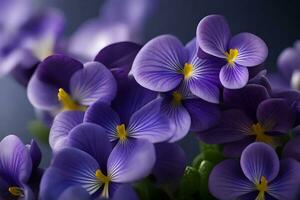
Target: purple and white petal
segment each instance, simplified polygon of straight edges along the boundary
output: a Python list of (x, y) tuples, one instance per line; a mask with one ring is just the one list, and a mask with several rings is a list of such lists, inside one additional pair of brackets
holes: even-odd
[(89, 123), (84, 123), (82, 124), (77, 126), (69, 132), (69, 144), (70, 146), (81, 150), (89, 154), (90, 155), (97, 161), (101, 168), (101, 171), (106, 171), (106, 165), (109, 155), (112, 150), (112, 146), (104, 129), (100, 126), (95, 124)]
[(163, 35), (155, 38), (151, 40), (140, 50), (135, 59), (132, 68), (132, 72), (134, 77), (140, 85), (148, 89), (160, 92), (166, 92), (171, 90), (178, 86), (183, 78), (181, 71), (184, 65), (188, 59), (188, 53), (182, 44), (176, 37), (169, 35)]
[(229, 49), (237, 49), (238, 51), (238, 55), (235, 61), (238, 65), (250, 67), (258, 65), (264, 62), (267, 57), (268, 53), (268, 49), (267, 46), (263, 40), (255, 35), (250, 33), (240, 33), (231, 38), (229, 45)]
[(89, 194), (83, 187), (79, 186), (71, 186), (63, 191), (63, 193), (59, 196), (58, 200), (71, 200), (69, 199), (76, 200), (90, 200), (90, 196)]
[(247, 68), (239, 65), (235, 63), (231, 64), (228, 64), (222, 67), (219, 76), (220, 80), (222, 84), (225, 88), (232, 89), (238, 89), (243, 87), (247, 84), (249, 77), (249, 73)]
[(118, 142), (111, 153), (108, 160), (107, 169), (108, 174), (112, 177), (112, 182), (123, 183), (128, 183), (139, 180), (149, 175), (155, 163), (155, 152), (154, 145), (146, 140), (142, 139), (128, 139), (124, 142)]
[(260, 182), (260, 181), (263, 175), (269, 183), (270, 182), (273, 181), (276, 177), (278, 175), (280, 166), (278, 157), (275, 151), (272, 147), (267, 144), (259, 142), (255, 142), (246, 147), (241, 156), (240, 162), (241, 166), (242, 169), (246, 177), (254, 183), (256, 184)]
[(71, 130), (75, 127), (83, 122), (84, 112), (78, 111), (66, 111), (59, 113), (54, 119), (53, 124), (50, 130), (49, 139), (49, 143), (53, 151), (56, 151), (66, 146), (68, 142), (68, 136)]
[(187, 159), (184, 150), (178, 145), (174, 143), (168, 143), (164, 142), (166, 143), (161, 143), (155, 144), (156, 158), (156, 160), (152, 173), (155, 177), (158, 183), (162, 183), (174, 181), (178, 181), (183, 176), (185, 168), (187, 163)]
[(247, 137), (252, 134), (251, 131), (251, 126), (253, 123), (251, 119), (242, 111), (240, 110), (236, 110), (232, 109), (232, 110), (225, 111), (221, 113), (221, 117), (218, 124), (210, 129), (197, 133), (200, 139), (207, 143), (212, 144), (219, 144), (232, 142), (241, 140)]
[(214, 56), (221, 58), (225, 58), (225, 52), (227, 52), (228, 43), (230, 39), (231, 35), (229, 28), (229, 26), (226, 20), (223, 16), (219, 15), (210, 15), (202, 19), (198, 25), (196, 35), (197, 33), (197, 40), (198, 44), (203, 51)]
[(209, 103), (200, 99), (187, 99), (183, 101), (183, 104), (186, 109), (190, 115), (191, 119), (191, 126), (190, 130), (193, 131), (201, 131), (206, 130), (212, 127), (217, 124), (220, 119), (220, 108), (215, 104)]
[(238, 161), (236, 160), (229, 159), (220, 163), (214, 167), (209, 177), (209, 189), (212, 195), (219, 199), (226, 200), (240, 199), (240, 197), (247, 194), (252, 192), (255, 189), (253, 183), (246, 178), (242, 171)]
[(162, 104), (162, 112), (169, 118), (169, 122), (171, 127), (171, 131), (169, 131), (173, 134), (169, 141), (170, 142), (174, 142), (179, 140), (185, 137), (188, 133), (190, 129), (191, 125), (191, 119), (190, 115), (187, 110), (183, 105), (174, 105), (172, 101), (166, 97), (163, 101)]
[(128, 133), (130, 137), (141, 139), (145, 139), (152, 143), (161, 142), (168, 140), (172, 135), (170, 124), (168, 117), (164, 115), (161, 109), (162, 103), (162, 99), (157, 99), (150, 102), (137, 111), (131, 116), (128, 127)]
[(104, 128), (109, 137), (110, 141), (116, 140), (117, 138), (116, 131), (117, 126), (121, 124), (121, 123), (120, 119), (118, 115), (109, 105), (104, 103), (100, 101), (97, 101), (88, 108), (85, 114), (84, 118), (84, 122), (87, 122), (94, 123), (101, 126), (103, 128)]
[(267, 193), (276, 199), (279, 200), (295, 199), (299, 197), (300, 177), (300, 172), (299, 174), (300, 167), (300, 163), (293, 159), (283, 159), (280, 163), (280, 170), (278, 176), (269, 184)]
[(26, 183), (30, 177), (32, 170), (32, 162), (30, 154), (27, 148), (26, 147), (18, 137), (14, 135), (9, 135), (7, 136), (1, 140), (0, 145), (0, 171), (5, 174), (5, 175), (8, 179), (7, 181), (9, 180), (14, 182), (15, 183)]
[(84, 65), (84, 68), (74, 73), (70, 81), (70, 87), (72, 98), (78, 102), (82, 105), (89, 106), (98, 100), (106, 103), (110, 103), (116, 95), (117, 87), (116, 81), (112, 74), (103, 64), (96, 62), (89, 62)]

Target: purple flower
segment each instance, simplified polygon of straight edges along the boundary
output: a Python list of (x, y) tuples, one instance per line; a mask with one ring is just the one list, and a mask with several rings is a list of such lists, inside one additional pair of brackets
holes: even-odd
[(300, 138), (298, 134), (295, 138), (293, 138), (285, 145), (282, 153), (283, 157), (288, 158), (292, 158), (297, 160), (300, 161), (300, 147), (299, 149), (300, 143)]
[(161, 95), (163, 99), (162, 106), (162, 112), (169, 117), (173, 135), (170, 139), (170, 142), (174, 142), (179, 140), (183, 138), (190, 131), (203, 131), (208, 129), (212, 127), (217, 124), (220, 117), (220, 109), (217, 104), (213, 104), (205, 101), (197, 97), (190, 92), (186, 85), (180, 85), (179, 87), (172, 91)]
[(220, 93), (220, 85), (218, 77), (219, 71), (219, 67), (207, 60), (199, 59), (196, 54), (196, 49), (197, 49), (195, 40), (193, 40), (184, 47), (178, 39), (170, 35), (163, 35), (155, 38), (148, 42), (139, 52), (136, 57), (132, 67), (132, 72), (138, 83), (144, 87), (154, 91), (163, 92), (167, 92), (175, 89), (181, 84), (185, 84), (191, 92), (198, 97), (206, 101), (213, 103), (219, 103)]
[(100, 11), (100, 16), (97, 18), (89, 20), (82, 24), (71, 37), (68, 47), (68, 51), (72, 54), (81, 57), (84, 61), (93, 59), (102, 48), (117, 42), (127, 41), (140, 42), (142, 36), (142, 32), (144, 24), (149, 15), (152, 13), (157, 4), (157, 0), (108, 0), (102, 7)]
[(33, 140), (30, 145), (26, 146), (21, 141), (17, 136), (13, 135), (9, 135), (4, 138), (0, 143), (0, 198), (7, 199), (21, 199), (30, 200), (34, 199), (34, 194), (31, 188), (30, 189), (30, 184), (34, 184), (35, 175), (39, 164), (41, 159), (41, 153), (39, 148)]
[(63, 30), (64, 26), (64, 19), (62, 14), (58, 10), (52, 9), (47, 9), (35, 13), (31, 15), (21, 24), (15, 32), (7, 36), (0, 48), (1, 65), (0, 72), (0, 76), (11, 72), (18, 81), (23, 84), (26, 85), (34, 71), (37, 63), (53, 53), (57, 47), (58, 38)]
[(292, 159), (284, 159), (280, 161), (275, 151), (269, 146), (263, 143), (257, 143), (250, 144), (243, 152), (240, 161), (231, 159), (223, 161), (214, 168), (209, 177), (209, 188), (211, 193), (217, 198), (221, 200), (244, 199), (253, 199), (262, 200), (266, 199), (283, 200), (292, 200), (297, 198), (299, 194), (299, 172), (300, 166), (298, 162)]
[[(249, 144), (255, 141), (265, 142), (275, 147), (279, 145), (279, 136), (287, 134), (290, 129), (293, 128), (295, 120), (295, 113), (285, 99), (279, 98), (269, 98), (269, 94), (265, 87), (255, 84), (250, 84), (239, 90), (224, 90), (224, 101), (227, 105), (234, 105), (231, 109), (223, 111), (219, 122), (216, 126), (206, 131), (200, 132), (199, 136), (204, 142), (212, 144), (225, 144), (224, 153), (229, 156), (239, 156), (242, 150)], [(248, 97), (253, 97), (252, 99)]]
[(51, 111), (70, 110), (84, 110), (93, 103), (98, 100), (108, 103), (114, 98), (116, 91), (116, 81), (111, 73), (103, 64), (96, 62), (90, 62), (83, 65), (78, 61), (72, 58), (62, 55), (53, 55), (44, 60), (38, 67), (28, 85), (28, 90), (27, 92), (29, 100), (33, 106), (39, 109)]
[(200, 48), (198, 54), (199, 58), (206, 58), (212, 60), (218, 60), (218, 63), (214, 63), (221, 69), (219, 76), (221, 82), (224, 87), (232, 89), (242, 88), (247, 84), (249, 77), (249, 73), (247, 67), (253, 67), (258, 65), (265, 61), (268, 53), (268, 48), (262, 39), (250, 33), (240, 33), (232, 37), (231, 36), (230, 30), (226, 20), (223, 16), (217, 15), (209, 15), (201, 20), (197, 28), (197, 41)]
[(58, 199), (63, 193), (67, 189), (74, 186), (79, 186), (85, 189), (92, 198), (113, 196), (116, 189), (123, 183), (129, 183), (141, 179), (149, 174), (155, 162), (155, 152), (154, 147), (151, 143), (144, 139), (136, 139), (128, 140), (123, 143), (118, 143), (113, 149), (111, 143), (108, 138), (105, 129), (95, 124), (85, 123), (74, 128), (71, 132), (69, 138), (69, 148), (64, 148), (56, 153), (51, 165), (46, 171), (41, 182), (40, 191), (40, 196), (42, 200)]

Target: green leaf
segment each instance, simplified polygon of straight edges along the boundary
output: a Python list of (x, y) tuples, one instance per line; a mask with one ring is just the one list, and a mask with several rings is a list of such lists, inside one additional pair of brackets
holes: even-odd
[(140, 181), (134, 185), (134, 187), (139, 196), (141, 200), (170, 200), (170, 199), (167, 193), (162, 189), (157, 186), (148, 179), (143, 179), (145, 180)]
[(29, 131), (35, 139), (36, 139), (44, 143), (48, 144), (49, 133), (50, 131), (48, 127), (43, 123), (41, 121), (35, 120), (30, 122), (28, 127)]
[(201, 199), (209, 200), (213, 200), (215, 199), (210, 193), (208, 188), (208, 184), (209, 176), (211, 172), (212, 168), (213, 170), (214, 164), (212, 162), (205, 160), (203, 161), (202, 161), (198, 170), (201, 176), (200, 193)]

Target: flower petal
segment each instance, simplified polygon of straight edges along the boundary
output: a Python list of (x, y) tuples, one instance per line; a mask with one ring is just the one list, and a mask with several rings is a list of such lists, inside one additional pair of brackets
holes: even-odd
[(291, 199), (295, 199), (299, 197), (300, 176), (299, 172), (300, 168), (300, 163), (293, 159), (285, 159), (280, 162), (280, 170), (278, 176), (269, 184), (267, 193), (269, 194), (276, 199), (281, 200)]
[(134, 190), (128, 185), (123, 185), (119, 187), (115, 192), (113, 196), (113, 200), (139, 200), (138, 196)]
[(241, 156), (241, 160), (240, 161), (241, 167), (246, 177), (254, 183), (259, 183), (261, 179), (263, 175), (269, 183), (270, 182), (278, 175), (279, 169), (279, 160), (277, 155), (274, 149), (270, 146), (264, 143), (259, 142), (255, 142), (246, 147)]
[(255, 136), (248, 136), (250, 137), (246, 137), (243, 139), (236, 141), (224, 144), (223, 151), (223, 155), (227, 157), (234, 158), (239, 158), (241, 155), (243, 151), (247, 146), (255, 141)]
[(162, 92), (169, 91), (173, 89), (179, 84), (183, 77), (183, 76), (180, 72), (186, 62), (188, 58), (187, 52), (182, 44), (178, 39), (173, 36), (167, 35), (163, 35), (155, 38), (149, 41), (140, 51), (137, 55), (134, 61), (132, 68), (132, 72), (135, 78), (140, 85), (151, 90)]
[(109, 103), (112, 101), (116, 94), (117, 87), (116, 82), (113, 76), (109, 70), (105, 66), (100, 63), (96, 62), (90, 62), (85, 64), (83, 69), (79, 70), (73, 75), (71, 79), (70, 84), (71, 93), (72, 97), (82, 105), (88, 106), (99, 100), (103, 102)]
[(58, 100), (57, 94), (58, 94), (59, 87), (50, 85), (43, 82), (38, 79), (36, 74), (34, 74), (31, 78), (28, 84), (27, 89), (27, 95), (28, 99), (33, 106), (38, 109), (49, 111), (51, 111), (60, 107), (60, 103)]
[(291, 139), (285, 146), (283, 150), (283, 157), (288, 158), (292, 158), (297, 160), (300, 161), (300, 147), (299, 149), (300, 143), (300, 136), (298, 136), (296, 137)]
[(82, 124), (77, 126), (73, 129), (70, 131), (69, 138), (69, 144), (70, 146), (81, 150), (89, 154), (90, 155), (97, 161), (101, 168), (101, 170), (106, 171), (106, 165), (109, 155), (112, 150), (112, 146), (109, 140), (105, 131), (102, 127), (95, 124), (88, 123), (84, 123)]
[(161, 112), (162, 99), (157, 99), (150, 102), (134, 113), (130, 119), (128, 127), (128, 131), (130, 136), (136, 138), (142, 138), (148, 140), (148, 141), (153, 143), (165, 141), (169, 139), (172, 135), (168, 118)]
[(62, 88), (68, 92), (69, 92), (69, 86), (70, 80), (73, 74), (78, 70), (83, 68), (83, 65), (78, 61), (70, 57), (63, 55), (52, 55), (45, 59), (38, 67), (36, 71), (37, 78), (44, 83), (45, 83), (51, 86), (55, 86), (59, 88)]
[(124, 142), (118, 142), (109, 157), (107, 166), (108, 170), (108, 174), (111, 175), (113, 182), (122, 183), (127, 183), (139, 180), (149, 175), (155, 162), (155, 150), (153, 144), (152, 144), (146, 140), (142, 139), (129, 139)]
[(185, 107), (181, 105), (174, 105), (172, 101), (167, 97), (163, 99), (162, 106), (162, 112), (169, 118), (169, 122), (171, 127), (171, 132), (174, 135), (170, 138), (169, 142), (174, 142), (179, 140), (186, 136), (188, 134), (191, 124), (191, 119), (190, 115)]
[(187, 163), (187, 159), (184, 150), (178, 145), (174, 143), (169, 143), (163, 142), (165, 143), (161, 143), (155, 144), (156, 158), (155, 166), (154, 167), (152, 171), (152, 173), (155, 177), (157, 181), (157, 182), (161, 183), (174, 181), (178, 181), (182, 177)]
[(90, 196), (88, 192), (83, 188), (80, 186), (72, 186), (64, 190), (62, 194), (60, 195), (58, 200), (71, 200), (69, 199), (76, 200), (90, 200)]
[(268, 49), (264, 41), (260, 38), (253, 34), (249, 33), (240, 33), (232, 37), (232, 38), (229, 44), (229, 48), (232, 49), (237, 49), (238, 51), (238, 55), (235, 61), (238, 64), (244, 66), (248, 66), (250, 67), (258, 65), (265, 61), (266, 58), (268, 54)]
[(18, 137), (14, 135), (9, 135), (2, 139), (0, 143), (0, 171), (9, 179), (5, 181), (13, 181), (13, 183), (26, 183), (30, 177), (32, 169), (32, 163), (29, 151), (26, 147)]
[(127, 78), (135, 57), (140, 49), (142, 48), (142, 45), (137, 44), (133, 42), (119, 42), (110, 45), (100, 50), (100, 51), (95, 58), (95, 61), (99, 62), (103, 64), (110, 69), (116, 80), (125, 79)]
[(120, 118), (119, 117), (117, 113), (108, 105), (100, 101), (97, 101), (88, 108), (85, 114), (84, 118), (84, 122), (89, 122), (94, 123), (99, 125), (106, 130), (106, 134), (107, 133), (110, 140), (111, 141), (117, 139), (116, 134), (116, 127), (121, 124)]
[(223, 97), (224, 103), (227, 108), (231, 108), (240, 109), (244, 111), (248, 114), (254, 119), (256, 118), (256, 114), (257, 108), (262, 101), (267, 99), (270, 97), (265, 87), (255, 84), (248, 84), (250, 85), (246, 85), (244, 88), (238, 89), (224, 89), (223, 93)]
[(214, 167), (209, 177), (209, 189), (212, 194), (218, 199), (227, 200), (240, 199), (240, 197), (247, 194), (252, 192), (254, 189), (253, 183), (250, 182), (245, 176), (242, 171), (238, 161), (236, 160), (229, 159), (220, 163)]
[(220, 108), (215, 104), (209, 103), (200, 99), (187, 99), (183, 101), (184, 108), (185, 107), (190, 115), (191, 119), (191, 126), (190, 130), (193, 131), (202, 131), (212, 127), (212, 126), (216, 125), (220, 118)]
[(30, 145), (26, 145), (29, 149), (30, 154), (32, 162), (32, 170), (33, 170), (37, 169), (41, 161), (42, 157), (41, 151), (36, 141), (32, 139), (30, 143)]
[(152, 91), (145, 88), (139, 85), (132, 76), (130, 76), (124, 81), (120, 84), (118, 86), (118, 92), (116, 97), (113, 101), (112, 104), (112, 108), (119, 114), (120, 118), (123, 123), (128, 124), (131, 116), (135, 112), (148, 103), (153, 100), (158, 96), (157, 92)]
[(221, 69), (219, 77), (222, 84), (225, 88), (232, 89), (238, 89), (243, 87), (247, 84), (249, 77), (249, 73), (247, 68), (242, 66), (240, 66), (237, 64), (231, 64), (233, 65), (228, 64), (224, 66)]
[(206, 101), (213, 103), (219, 103), (220, 95), (220, 86), (219, 75), (220, 69), (222, 65), (218, 65), (217, 63), (206, 60), (203, 60), (199, 59), (195, 54), (195, 56), (190, 62), (193, 66), (193, 73), (192, 75), (187, 81), (188, 86), (192, 93), (200, 98), (201, 98)]
[[(78, 149), (72, 148), (64, 148), (57, 153), (52, 161), (52, 165), (51, 165), (50, 169), (54, 168), (60, 171), (63, 177), (57, 179), (62, 179), (61, 184), (67, 182), (73, 185), (79, 185), (86, 189), (90, 194), (94, 193), (100, 188), (100, 184), (96, 177), (96, 172), (99, 168), (97, 161), (87, 153)], [(50, 178), (52, 177), (47, 177)]]
[(278, 69), (282, 75), (283, 75), (286, 80), (290, 80), (291, 77), (294, 70), (299, 68), (300, 59), (298, 50), (297, 50), (294, 48), (286, 48), (286, 49), (282, 51), (282, 52), (279, 56), (277, 62)]
[(270, 131), (282, 133), (287, 133), (289, 129), (291, 129), (295, 121), (295, 117), (293, 112), (288, 104), (284, 99), (275, 98), (273, 99), (269, 99), (264, 101), (258, 106), (257, 113), (257, 118), (258, 120), (263, 126), (267, 131)]
[(226, 20), (223, 16), (219, 15), (209, 15), (201, 20), (197, 28), (197, 41), (201, 49), (205, 52), (220, 58), (225, 58), (225, 52), (227, 52), (227, 47), (231, 34), (229, 28), (229, 26)]
[(208, 130), (204, 131), (198, 133), (199, 138), (205, 142), (211, 144), (219, 144), (237, 141), (245, 138), (250, 135), (251, 135), (251, 128), (252, 122), (250, 118), (242, 111), (240, 110), (236, 110), (232, 109), (232, 110), (225, 111), (221, 113), (221, 117), (219, 123), (214, 127)]
[(50, 130), (49, 138), (49, 142), (51, 147), (53, 151), (56, 151), (64, 147), (67, 143), (69, 133), (74, 127), (83, 122), (84, 112), (78, 111), (65, 111), (60, 113), (54, 118), (53, 124)]

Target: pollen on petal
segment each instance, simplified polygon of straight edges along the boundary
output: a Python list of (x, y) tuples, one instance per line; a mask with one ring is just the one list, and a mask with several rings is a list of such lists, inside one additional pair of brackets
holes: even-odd
[(9, 187), (8, 189), (9, 193), (13, 195), (13, 196), (20, 197), (24, 197), (24, 190), (22, 188), (18, 187)]
[(225, 52), (227, 62), (230, 64), (233, 64), (235, 61), (238, 55), (239, 54), (238, 49), (230, 49), (229, 52)]
[(182, 98), (183, 98), (181, 93), (177, 91), (174, 91), (172, 94), (173, 98), (172, 99), (172, 103), (175, 105), (180, 105), (182, 100)]
[(188, 79), (192, 76), (193, 72), (193, 65), (189, 63), (185, 63), (184, 68), (182, 70), (182, 74), (183, 74), (185, 79)]
[(61, 103), (63, 107), (63, 110), (77, 110), (84, 111), (86, 110), (86, 106), (83, 106), (79, 104), (71, 98), (71, 97), (63, 88), (59, 88), (58, 93), (58, 99)]
[(117, 131), (117, 135), (120, 140), (120, 141), (124, 141), (126, 140), (128, 135), (126, 129), (125, 124), (120, 124), (122, 125), (117, 125), (116, 129)]

